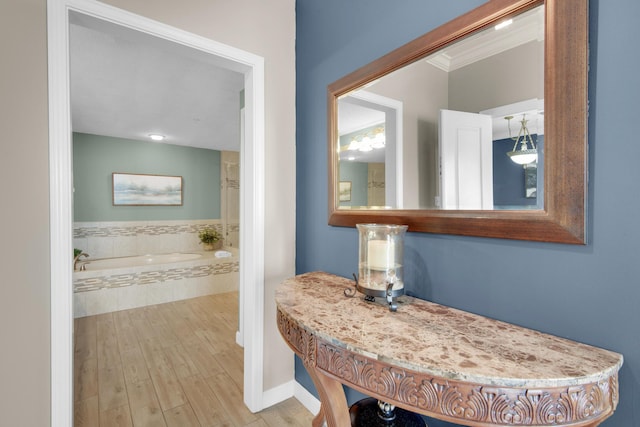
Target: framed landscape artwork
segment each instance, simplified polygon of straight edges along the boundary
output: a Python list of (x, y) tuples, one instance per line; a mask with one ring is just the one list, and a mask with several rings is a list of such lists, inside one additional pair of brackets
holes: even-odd
[(339, 201), (351, 201), (351, 185), (352, 185), (351, 181), (340, 181), (339, 184)]
[(112, 173), (112, 198), (114, 206), (180, 206), (183, 204), (182, 187), (183, 185), (181, 176), (173, 176), (119, 173)]

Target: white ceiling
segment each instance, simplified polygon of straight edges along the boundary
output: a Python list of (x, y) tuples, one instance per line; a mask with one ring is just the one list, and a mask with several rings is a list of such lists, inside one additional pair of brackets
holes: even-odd
[(338, 133), (340, 136), (347, 134), (379, 124), (384, 123), (385, 119), (385, 112), (350, 102), (340, 102), (343, 100), (339, 100), (338, 119)]
[[(341, 136), (377, 125), (384, 124), (385, 120), (385, 112), (350, 102), (342, 102), (347, 100), (339, 100), (338, 117), (338, 122), (339, 126), (338, 133)], [(369, 152), (353, 151), (342, 151), (340, 154), (340, 160), (347, 160), (356, 162), (373, 163), (384, 163), (385, 159), (385, 149), (375, 149)]]
[(434, 53), (424, 60), (446, 72), (450, 72), (487, 58), (533, 41), (544, 41), (544, 7), (537, 7), (513, 17), (511, 24), (499, 30), (490, 27), (482, 31), (473, 34)]
[[(244, 74), (221, 66), (221, 59), (197, 50), (75, 12), (70, 12), (70, 70), (72, 131), (147, 141), (149, 133), (158, 133), (166, 136), (165, 143), (213, 149), (240, 151), (240, 93), (244, 86)], [(353, 116), (340, 114), (341, 134), (366, 126), (380, 119), (353, 112)], [(464, 48), (457, 48), (455, 56), (465, 56), (465, 52), (488, 53), (478, 45), (487, 45), (487, 40), (472, 37), (464, 41)], [(540, 17), (531, 12), (521, 15), (525, 23)], [(536, 38), (540, 35), (526, 24), (528, 38)], [(351, 117), (352, 121), (347, 124), (344, 117)], [(519, 37), (517, 45), (527, 38)], [(452, 62), (451, 52), (446, 52)]]
[(78, 13), (70, 13), (70, 74), (72, 125), (73, 132), (78, 132), (147, 141), (150, 133), (166, 135), (165, 143), (221, 150), (240, 151), (240, 93), (244, 86), (244, 74), (220, 66), (221, 59), (207, 53)]

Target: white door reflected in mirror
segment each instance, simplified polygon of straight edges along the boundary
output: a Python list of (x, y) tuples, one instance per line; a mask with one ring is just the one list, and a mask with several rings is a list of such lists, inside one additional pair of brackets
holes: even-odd
[(441, 110), (440, 115), (439, 129), (440, 175), (441, 185), (440, 200), (442, 209), (460, 209), (489, 210), (493, 208), (492, 118), (488, 115), (448, 110)]

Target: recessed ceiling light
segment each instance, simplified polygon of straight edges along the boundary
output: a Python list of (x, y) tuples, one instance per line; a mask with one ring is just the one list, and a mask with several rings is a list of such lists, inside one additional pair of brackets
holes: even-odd
[(156, 134), (150, 134), (148, 135), (152, 140), (157, 141), (161, 141), (165, 139), (165, 137), (164, 135)]

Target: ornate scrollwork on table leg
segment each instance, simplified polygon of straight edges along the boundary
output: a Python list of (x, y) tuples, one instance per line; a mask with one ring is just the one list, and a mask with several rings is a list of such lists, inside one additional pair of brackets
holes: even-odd
[(322, 403), (320, 413), (313, 419), (313, 427), (317, 427), (325, 424), (329, 427), (340, 427), (348, 425), (349, 415), (346, 399), (340, 382), (328, 376), (322, 371), (317, 368), (316, 352), (317, 348), (317, 340), (315, 335), (307, 331), (278, 309), (277, 314), (278, 329), (287, 343), (302, 360), (316, 387)]

